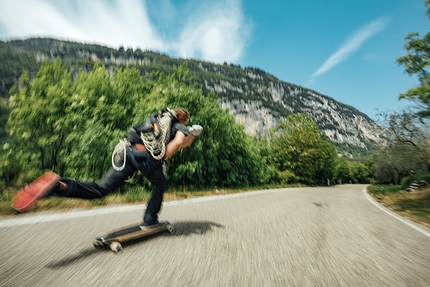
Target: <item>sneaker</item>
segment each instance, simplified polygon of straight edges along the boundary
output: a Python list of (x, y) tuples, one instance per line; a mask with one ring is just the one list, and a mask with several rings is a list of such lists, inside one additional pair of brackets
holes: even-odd
[(53, 172), (47, 172), (34, 181), (19, 190), (15, 196), (12, 201), (12, 208), (20, 212), (26, 212), (30, 210), (40, 199), (50, 194), (52, 190), (56, 188), (60, 179), (59, 175)]
[(150, 227), (154, 227), (160, 224), (159, 221), (156, 221), (149, 223), (144, 222), (139, 226), (147, 228)]

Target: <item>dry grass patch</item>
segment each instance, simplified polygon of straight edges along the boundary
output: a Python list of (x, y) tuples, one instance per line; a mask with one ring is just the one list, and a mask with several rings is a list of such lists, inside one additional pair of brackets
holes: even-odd
[(430, 228), (430, 188), (428, 188), (407, 192), (399, 186), (371, 186), (369, 189), (369, 193), (380, 203), (394, 211), (414, 221), (424, 225)]
[[(126, 204), (146, 204), (150, 197), (151, 193), (142, 187), (132, 187), (127, 190), (127, 192), (115, 192), (103, 198), (90, 200), (79, 199), (59, 197), (51, 197), (40, 200), (34, 208), (29, 212), (34, 212), (50, 210), (64, 210), (76, 208), (85, 209), (102, 206)], [(219, 189), (212, 189), (214, 190), (198, 191), (176, 190), (170, 190), (164, 194), (164, 201), (169, 201), (193, 198), (212, 195), (221, 195), (242, 192), (246, 190), (242, 189), (233, 189), (229, 190)], [(11, 207), (11, 202), (14, 195), (17, 191), (17, 189), (10, 188), (0, 193), (0, 215), (11, 215), (19, 213)]]

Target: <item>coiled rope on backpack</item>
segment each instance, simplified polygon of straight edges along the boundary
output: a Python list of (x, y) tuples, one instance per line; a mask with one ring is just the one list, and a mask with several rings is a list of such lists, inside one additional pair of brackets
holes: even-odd
[[(177, 117), (173, 110), (167, 109), (168, 111), (163, 113), (159, 121), (160, 127), (160, 135), (157, 137), (155, 136), (153, 131), (141, 132), (140, 136), (146, 148), (151, 155), (157, 160), (159, 160), (163, 158), (165, 154), (165, 149), (170, 137), (171, 124), (173, 117)], [(114, 150), (112, 154), (112, 167), (117, 171), (121, 171), (125, 168), (126, 162), (126, 149), (132, 144), (125, 138), (119, 141)], [(121, 151), (123, 154), (123, 162), (122, 166), (117, 166), (115, 162), (119, 160)]]
[(163, 158), (165, 154), (166, 146), (169, 140), (170, 136), (171, 124), (173, 117), (172, 110), (168, 110), (167, 112), (164, 112), (159, 120), (159, 122), (161, 133), (157, 138), (152, 131), (145, 132), (141, 132), (141, 138), (146, 148), (151, 155), (157, 160), (159, 160)]

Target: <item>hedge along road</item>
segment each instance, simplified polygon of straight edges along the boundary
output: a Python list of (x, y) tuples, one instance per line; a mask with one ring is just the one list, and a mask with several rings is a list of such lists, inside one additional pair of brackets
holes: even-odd
[(125, 245), (121, 253), (115, 254), (108, 249), (93, 249), (92, 240), (110, 230), (140, 222), (144, 206), (137, 205), (37, 214), (26, 214), (1, 218), (0, 223), (0, 242), (3, 249), (0, 256), (0, 286), (258, 286), (430, 286), (430, 231), (424, 227), (420, 227), (406, 220), (399, 220), (385, 212), (368, 199), (363, 191), (365, 185), (343, 185), (330, 187), (279, 189), (211, 197), (165, 203), (159, 219), (169, 219), (176, 229), (175, 236), (167, 233)]

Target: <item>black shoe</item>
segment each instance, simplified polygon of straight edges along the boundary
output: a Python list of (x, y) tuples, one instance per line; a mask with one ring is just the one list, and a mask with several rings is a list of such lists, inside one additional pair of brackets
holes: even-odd
[(154, 222), (146, 223), (148, 222), (143, 222), (141, 226), (146, 227), (153, 227), (160, 224), (159, 221), (152, 221)]
[(46, 198), (52, 196), (56, 196), (58, 194), (60, 186), (60, 182), (58, 181), (53, 187), (47, 190), (45, 194), (44, 194), (42, 198)]

